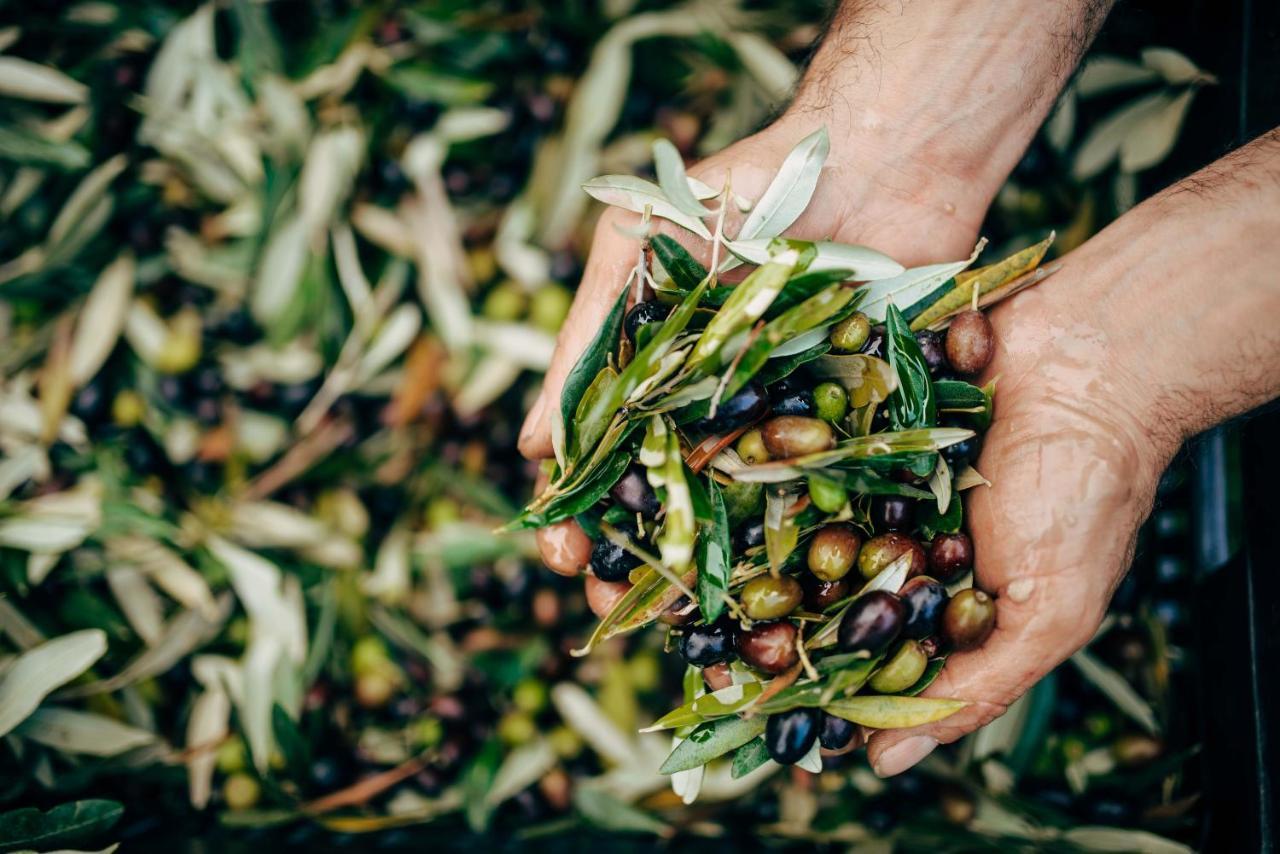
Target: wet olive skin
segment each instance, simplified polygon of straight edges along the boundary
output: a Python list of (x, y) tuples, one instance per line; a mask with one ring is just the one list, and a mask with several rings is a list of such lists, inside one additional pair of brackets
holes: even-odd
[(848, 597), (852, 589), (847, 579), (842, 579), (831, 581), (825, 581), (810, 574), (803, 577), (802, 584), (804, 591), (803, 605), (806, 609), (813, 612), (820, 613), (836, 603)]
[(770, 757), (780, 764), (794, 764), (806, 755), (816, 740), (818, 735), (820, 710), (811, 708), (799, 708), (772, 715), (767, 721), (765, 733), (765, 744)]
[(824, 382), (815, 387), (813, 393), (817, 417), (830, 422), (836, 422), (844, 418), (848, 411), (849, 401), (847, 392), (843, 386), (834, 382)]
[(837, 716), (824, 713), (822, 715), (821, 726), (818, 738), (821, 746), (829, 750), (839, 750), (848, 746), (857, 731), (857, 726), (853, 723)]
[(915, 333), (915, 338), (920, 347), (926, 363), (931, 375), (937, 376), (949, 367), (943, 338), (939, 333), (927, 330), (922, 330)]
[(771, 418), (762, 425), (761, 432), (765, 446), (771, 456), (782, 459), (806, 455), (831, 449), (835, 444), (835, 435), (829, 424), (819, 419), (802, 416), (783, 415)]
[(894, 495), (875, 496), (872, 502), (871, 511), (871, 518), (873, 523), (878, 529), (888, 531), (906, 531), (911, 529), (914, 525), (916, 513), (916, 501), (907, 497)]
[(752, 580), (745, 585), (740, 595), (743, 609), (750, 618), (757, 620), (770, 620), (782, 618), (796, 609), (803, 598), (803, 592), (800, 584), (794, 577), (788, 576), (773, 577), (766, 575)]
[(694, 666), (703, 667), (732, 660), (736, 655), (735, 631), (730, 624), (723, 621), (710, 625), (696, 626), (687, 630), (680, 642), (680, 651), (685, 660)]
[(656, 516), (661, 506), (655, 491), (649, 483), (644, 467), (632, 464), (610, 490), (610, 494), (616, 502), (628, 510), (648, 518)]
[(715, 416), (701, 419), (692, 426), (698, 431), (715, 434), (730, 432), (753, 422), (763, 416), (768, 409), (769, 401), (764, 389), (760, 384), (751, 381), (730, 398), (720, 403)]
[(733, 549), (741, 552), (764, 545), (765, 540), (765, 527), (762, 518), (740, 526), (733, 534)]
[(756, 623), (750, 631), (738, 631), (737, 652), (741, 660), (748, 665), (773, 675), (779, 674), (794, 666), (799, 660), (799, 654), (796, 648), (797, 626), (789, 621), (783, 620), (778, 622)]
[(861, 312), (856, 312), (849, 317), (834, 326), (829, 335), (829, 340), (834, 350), (838, 352), (849, 353), (856, 353), (863, 347), (867, 340), (871, 330), (869, 318)]
[(838, 483), (823, 477), (812, 475), (808, 479), (808, 491), (810, 499), (814, 505), (820, 510), (827, 513), (837, 513), (844, 507), (848, 500), (848, 495), (846, 489)]
[(974, 436), (944, 448), (941, 452), (943, 456), (954, 469), (975, 461), (981, 452), (982, 438), (980, 434), (975, 434)]
[(760, 431), (756, 429), (752, 429), (743, 434), (739, 439), (736, 445), (736, 450), (739, 456), (745, 463), (753, 465), (766, 462), (770, 459), (769, 454), (764, 444)]
[(869, 580), (908, 551), (913, 555), (908, 572), (908, 578), (923, 574), (927, 565), (927, 556), (922, 546), (912, 538), (900, 532), (888, 532), (872, 538), (864, 544), (858, 556), (858, 568), (863, 577)]
[(841, 622), (838, 631), (839, 646), (846, 652), (866, 651), (875, 654), (887, 648), (899, 635), (905, 622), (906, 608), (902, 601), (895, 595), (886, 591), (872, 591), (853, 601)]
[(974, 558), (973, 542), (965, 532), (956, 533), (940, 534), (934, 538), (929, 550), (929, 567), (934, 576), (944, 582), (951, 582), (973, 568)]
[(996, 616), (995, 602), (988, 594), (976, 588), (969, 588), (956, 594), (948, 604), (943, 614), (940, 635), (953, 649), (964, 650), (973, 648), (984, 642), (994, 629)]
[(843, 578), (850, 572), (858, 558), (862, 542), (861, 536), (852, 525), (838, 523), (824, 526), (812, 538), (807, 555), (807, 565), (814, 576), (825, 581), (835, 581)]
[[(610, 540), (603, 537), (593, 545), (590, 561), (590, 566), (596, 577), (603, 581), (614, 582), (626, 581), (631, 570), (640, 565), (641, 561), (632, 554)], [(636, 536), (634, 530), (619, 528), (621, 532), (632, 537)]]
[(994, 354), (994, 336), (991, 325), (983, 313), (975, 310), (968, 310), (954, 316), (947, 331), (945, 345), (947, 360), (956, 371), (963, 374), (972, 375), (981, 372), (990, 362)]
[(644, 325), (664, 320), (670, 313), (671, 307), (655, 301), (648, 301), (635, 304), (625, 315), (623, 325), (626, 336), (634, 345), (639, 329)]
[(908, 689), (920, 679), (929, 661), (916, 641), (908, 639), (898, 648), (869, 681), (869, 687), (882, 694), (894, 694)]
[(771, 414), (775, 416), (788, 415), (812, 417), (817, 411), (813, 394), (810, 390), (799, 385), (792, 380), (786, 379), (770, 388), (769, 393), (771, 405)]
[(909, 580), (903, 587), (899, 594), (907, 609), (906, 621), (903, 630), (903, 636), (918, 640), (928, 637), (936, 632), (949, 598), (945, 588), (940, 582), (927, 576), (919, 576)]

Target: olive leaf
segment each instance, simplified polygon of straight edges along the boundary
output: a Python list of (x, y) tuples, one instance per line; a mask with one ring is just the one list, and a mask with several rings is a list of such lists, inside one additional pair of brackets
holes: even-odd
[(986, 407), (987, 398), (982, 389), (969, 383), (959, 380), (944, 379), (934, 381), (933, 385), (938, 409), (946, 411), (970, 411)]
[(913, 332), (936, 325), (952, 315), (970, 307), (974, 288), (982, 296), (1018, 279), (1037, 267), (1055, 238), (1052, 231), (1044, 240), (1025, 248), (994, 264), (956, 275), (953, 286), (944, 294), (939, 294), (927, 307), (923, 307), (913, 318), (908, 314)]
[(972, 264), (985, 245), (985, 239), (979, 241), (969, 258), (964, 260), (930, 265), (908, 269), (896, 277), (874, 281), (866, 286), (866, 295), (860, 310), (875, 322), (884, 321), (888, 304), (911, 305), (940, 286)]
[(695, 289), (707, 276), (707, 270), (680, 244), (669, 235), (659, 234), (650, 238), (650, 247), (676, 287), (686, 292)]
[(617, 347), (628, 296), (628, 289), (624, 287), (591, 341), (583, 352), (566, 378), (561, 395), (560, 410), (566, 434), (566, 447), (580, 452), (581, 448), (575, 440), (577, 432), (576, 421), (580, 405), (589, 388), (596, 382), (608, 363), (609, 357)]
[(766, 716), (755, 715), (749, 718), (733, 716), (721, 718), (701, 725), (676, 747), (659, 768), (661, 774), (670, 774), (699, 767), (747, 743), (763, 733), (766, 725)]
[(866, 495), (897, 495), (921, 500), (933, 498), (932, 493), (883, 475), (871, 467), (861, 466), (853, 468), (823, 468), (820, 475), (848, 491)]
[(847, 389), (852, 408), (859, 408), (885, 401), (897, 387), (897, 374), (886, 361), (866, 354), (825, 354), (815, 361), (812, 371), (819, 378), (837, 381)]
[(44, 812), (30, 806), (0, 813), (0, 850), (53, 850), (106, 831), (116, 824), (124, 811), (121, 804), (112, 800), (91, 799), (61, 804)]
[(49, 640), (19, 654), (0, 674), (0, 735), (6, 734), (28, 717), (51, 692), (83, 673), (105, 654), (107, 649), (107, 638), (103, 630), (94, 628), (77, 631)]
[(834, 700), (823, 707), (826, 712), (860, 725), (880, 729), (908, 728), (933, 722), (946, 718), (969, 705), (966, 701), (951, 699), (898, 696), (866, 695)]
[(947, 657), (945, 655), (929, 661), (924, 672), (914, 685), (899, 693), (900, 696), (914, 697), (920, 694), (931, 685), (942, 671), (945, 665)]
[(740, 747), (735, 751), (731, 769), (731, 778), (738, 779), (745, 776), (770, 761), (770, 757), (762, 735)]
[(706, 722), (713, 719), (738, 713), (751, 705), (762, 692), (764, 686), (758, 680), (728, 686), (700, 696), (669, 712), (641, 732), (650, 732), (684, 727)]
[[(900, 275), (905, 271), (903, 266), (888, 256), (869, 247), (825, 241), (802, 241), (812, 247), (814, 255), (807, 268), (810, 272), (842, 271), (843, 278), (839, 281), (869, 281), (889, 278)], [(748, 263), (758, 265), (766, 263), (770, 257), (774, 237), (728, 241), (725, 245), (732, 253)]]
[(682, 157), (674, 145), (668, 140), (660, 138), (654, 141), (652, 146), (655, 168), (661, 189), (671, 203), (683, 213), (696, 218), (710, 216), (713, 212), (702, 204), (689, 187)]
[(771, 385), (788, 376), (800, 367), (822, 357), (830, 351), (830, 344), (825, 340), (809, 349), (802, 352), (784, 357), (770, 359), (755, 377), (758, 381), (767, 386)]
[(801, 214), (808, 205), (816, 188), (819, 176), (829, 151), (829, 140), (826, 128), (822, 127), (800, 141), (788, 154), (774, 178), (754, 206), (736, 236), (737, 242), (756, 238), (771, 238), (781, 235)]
[[(814, 272), (811, 268), (806, 271), (792, 276), (767, 310), (764, 317), (771, 320), (786, 311), (825, 290), (830, 286), (848, 281), (850, 277), (849, 271), (838, 269)], [(865, 293), (862, 288), (854, 289), (854, 303), (861, 301)]]
[(795, 521), (788, 512), (797, 500), (795, 496), (781, 489), (771, 489), (766, 492), (766, 503), (764, 521), (765, 549), (770, 568), (774, 572), (780, 572), (787, 558), (796, 547), (799, 535), (799, 529)]
[[(660, 575), (649, 568), (644, 568), (639, 578), (634, 578), (632, 586), (615, 604), (608, 614), (599, 620), (591, 635), (583, 646), (572, 651), (572, 656), (585, 656), (599, 643), (617, 634), (620, 634), (630, 629), (618, 627), (629, 619), (634, 619), (634, 614), (645, 612), (645, 605), (666, 591), (670, 586)], [(653, 613), (654, 620), (662, 610)]]
[(709, 622), (716, 620), (722, 612), (732, 570), (729, 520), (723, 495), (714, 478), (708, 477), (706, 490), (710, 513), (709, 524), (702, 526), (701, 535), (698, 539), (698, 584), (699, 606), (704, 619)]
[(666, 492), (664, 524), (657, 536), (657, 543), (664, 565), (677, 572), (685, 570), (693, 559), (694, 546), (697, 530), (693, 504), (677, 434), (672, 428), (667, 435), (666, 461), (663, 473), (663, 479)]
[(932, 426), (936, 421), (936, 403), (934, 399), (929, 368), (922, 351), (898, 308), (891, 304), (887, 307), (885, 341), (888, 361), (898, 377), (898, 388), (888, 397), (888, 409), (892, 425), (898, 430)]
[(694, 369), (718, 359), (721, 349), (731, 336), (749, 327), (762, 316), (786, 284), (799, 260), (799, 253), (791, 248), (779, 253), (773, 260), (758, 268), (739, 284), (704, 329), (688, 358), (688, 364)]
[(704, 223), (699, 219), (686, 213), (669, 200), (661, 187), (638, 177), (626, 175), (607, 175), (591, 179), (582, 185), (584, 191), (599, 201), (637, 213), (643, 214), (647, 211), (653, 216), (664, 218), (707, 240), (712, 240), (712, 235)]
[(623, 474), (630, 463), (630, 455), (624, 450), (616, 450), (607, 456), (602, 464), (594, 468), (589, 475), (573, 488), (559, 494), (537, 511), (526, 509), (502, 529), (509, 532), (531, 528), (545, 527), (581, 514), (602, 498)]

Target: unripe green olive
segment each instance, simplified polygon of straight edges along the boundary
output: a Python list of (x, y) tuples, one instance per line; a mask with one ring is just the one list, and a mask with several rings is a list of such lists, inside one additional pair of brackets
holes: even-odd
[(534, 327), (551, 332), (558, 331), (569, 311), (573, 298), (573, 293), (559, 283), (547, 283), (533, 293), (529, 305), (529, 321)]
[(481, 309), (482, 314), (487, 318), (496, 321), (516, 321), (525, 313), (528, 303), (528, 295), (518, 283), (512, 280), (504, 280), (493, 287), (484, 298)]
[(976, 374), (983, 370), (990, 362), (994, 354), (994, 334), (990, 323), (982, 312), (974, 310), (968, 310), (954, 316), (947, 331), (945, 346), (947, 358), (953, 368), (963, 374)]
[(776, 577), (765, 575), (752, 580), (743, 587), (740, 597), (744, 611), (751, 618), (757, 620), (774, 620), (788, 615), (798, 607), (803, 598), (803, 591), (798, 581), (789, 575)]
[(820, 510), (826, 513), (837, 513), (842, 510), (848, 500), (847, 491), (842, 485), (828, 478), (817, 476), (811, 476), (807, 478), (809, 495), (813, 504)]
[(766, 421), (761, 428), (762, 440), (771, 457), (784, 459), (830, 450), (835, 444), (834, 432), (828, 423), (819, 419), (801, 416), (778, 416)]
[(906, 640), (869, 680), (869, 684), (872, 689), (883, 694), (894, 694), (910, 688), (921, 678), (928, 664), (928, 660), (918, 643), (913, 640)]
[(853, 526), (843, 523), (826, 525), (816, 533), (811, 541), (807, 555), (807, 564), (812, 574), (824, 581), (833, 581), (841, 579), (848, 574), (858, 559), (862, 538)]
[(986, 593), (976, 588), (969, 588), (956, 594), (947, 605), (942, 618), (941, 635), (953, 649), (962, 650), (978, 646), (990, 635), (995, 626), (996, 608), (994, 600)]
[(858, 568), (864, 578), (871, 579), (904, 554), (911, 553), (912, 559), (907, 574), (908, 578), (924, 573), (927, 565), (927, 556), (922, 546), (908, 535), (898, 532), (888, 532), (872, 538), (864, 544), (858, 558)]
[(813, 394), (815, 403), (817, 417), (828, 422), (836, 422), (842, 419), (847, 414), (849, 401), (848, 394), (843, 386), (834, 382), (823, 382), (814, 388)]
[(251, 809), (258, 803), (261, 793), (261, 786), (255, 778), (245, 773), (235, 773), (228, 777), (223, 786), (223, 795), (229, 809), (236, 811)]
[(736, 451), (743, 461), (752, 465), (767, 462), (770, 458), (759, 429), (752, 429), (743, 434), (739, 439), (736, 446)]
[(871, 326), (869, 318), (861, 312), (856, 312), (834, 326), (829, 335), (829, 340), (834, 350), (846, 353), (857, 353), (866, 342), (870, 332)]

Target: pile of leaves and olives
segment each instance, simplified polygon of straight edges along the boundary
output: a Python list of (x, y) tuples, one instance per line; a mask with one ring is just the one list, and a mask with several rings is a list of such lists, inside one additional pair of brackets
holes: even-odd
[[(1142, 559), (1098, 641), (997, 722), (916, 772), (882, 783), (855, 751), (823, 756), (821, 777), (769, 763), (757, 730), (772, 718), (718, 713), (702, 679), (664, 651), (660, 633), (603, 629), (588, 658), (571, 655), (594, 630), (582, 587), (542, 573), (529, 534), (493, 535), (530, 491), (535, 472), (515, 454), (515, 435), (573, 294), (597, 212), (580, 188), (596, 172), (648, 173), (654, 138), (669, 137), (684, 160), (711, 153), (761, 125), (792, 85), (822, 4), (648, 3), (557, 4), (234, 2), (31, 4), (0, 32), (0, 840), (0, 850), (100, 847), (141, 838), (180, 851), (185, 837), (250, 836), (256, 845), (415, 843), (493, 831), (522, 841), (599, 831), (607, 840), (706, 837), (938, 847), (1184, 848), (1150, 832), (1185, 837), (1195, 817), (1177, 682), (1186, 612), (1174, 595), (1186, 582), (1185, 488), (1174, 471)], [(968, 563), (957, 494), (985, 423), (989, 394), (945, 366), (947, 336), (913, 311), (944, 284), (969, 308), (974, 275), (961, 266), (916, 299), (874, 303), (867, 278), (792, 357), (767, 358), (740, 387), (641, 418), (574, 514), (600, 543), (603, 573), (676, 567), (680, 538), (654, 542), (654, 500), (670, 531), (673, 485), (688, 485), (694, 564), (719, 568), (660, 593), (633, 617), (682, 623), (672, 643), (690, 643), (710, 612), (704, 655), (751, 625), (810, 639), (869, 582), (907, 553), (957, 600)], [(1177, 122), (1134, 122), (1122, 98), (1183, 109), (1208, 76), (1163, 49), (1134, 62), (1106, 56), (1085, 71), (1000, 202), (987, 231), (1006, 254), (1061, 228), (1054, 250), (1072, 247), (1133, 198), (1134, 150), (1169, 151), (1141, 135), (1177, 131)], [(827, 636), (785, 691), (769, 671), (786, 645), (743, 644), (734, 662), (708, 667), (762, 709), (813, 709), (804, 686), (906, 679), (926, 658), (925, 681), (964, 632), (922, 574), (893, 595), (942, 621), (919, 638), (902, 635), (867, 658)], [(646, 271), (661, 287), (629, 315), (620, 303), (594, 372), (635, 364), (707, 275), (678, 243), (654, 235)], [(897, 453), (936, 461), (928, 472), (842, 461), (770, 483), (740, 483), (711, 460), (779, 469), (788, 445), (846, 435), (857, 411), (873, 418), (858, 435), (920, 434)], [(762, 319), (768, 324), (882, 258), (869, 252), (830, 267), (820, 246), (770, 244), (766, 228), (736, 248), (783, 287)], [(671, 734), (639, 730), (675, 705), (692, 703), (675, 725), (687, 766), (722, 719), (752, 734), (736, 761), (664, 776)], [(802, 420), (799, 431), (748, 431), (690, 461), (679, 439), (734, 434), (705, 424), (762, 406)], [(682, 334), (705, 331), (732, 294), (733, 275), (703, 290)], [(936, 424), (898, 430), (893, 407), (930, 388)], [(867, 685), (841, 703), (894, 702), (879, 713), (901, 715), (904, 692)], [(794, 580), (808, 599), (781, 621), (747, 615), (795, 595)], [(941, 513), (931, 479), (943, 460), (954, 494)], [(865, 380), (819, 369), (830, 363), (867, 368)], [(605, 446), (576, 430), (561, 449)], [(1115, 118), (1074, 109), (1098, 97)], [(682, 803), (701, 776), (697, 806)], [(587, 593), (619, 589), (596, 578)]]

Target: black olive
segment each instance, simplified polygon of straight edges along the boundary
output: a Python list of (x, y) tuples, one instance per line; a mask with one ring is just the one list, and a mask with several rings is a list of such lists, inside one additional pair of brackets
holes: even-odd
[(735, 657), (735, 644), (736, 634), (732, 625), (723, 620), (713, 624), (692, 627), (686, 631), (680, 643), (680, 653), (688, 663), (698, 667), (704, 667), (731, 660)]
[(945, 588), (940, 582), (926, 576), (919, 576), (908, 581), (903, 587), (899, 595), (906, 607), (906, 618), (902, 633), (905, 638), (922, 639), (935, 633), (949, 598)]
[(767, 721), (765, 735), (765, 744), (770, 757), (780, 764), (793, 764), (801, 759), (808, 753), (818, 736), (818, 720), (821, 713), (818, 709), (801, 707), (772, 715)]
[(222, 372), (216, 367), (206, 365), (192, 372), (189, 376), (188, 380), (190, 388), (195, 396), (215, 396), (223, 392), (224, 384)]
[(927, 330), (922, 330), (915, 333), (915, 338), (920, 347), (926, 363), (931, 374), (936, 377), (942, 372), (947, 370), (950, 366), (947, 360), (945, 345), (942, 336), (938, 333)]
[(626, 313), (623, 324), (624, 330), (629, 340), (634, 344), (639, 330), (644, 325), (661, 321), (669, 315), (671, 307), (656, 301), (639, 302)]
[(185, 403), (187, 395), (182, 381), (178, 376), (166, 375), (158, 379), (156, 387), (157, 393), (164, 402), (175, 407), (180, 407)]
[(246, 345), (252, 343), (260, 336), (260, 332), (250, 313), (244, 309), (235, 309), (227, 314), (217, 326), (216, 331), (219, 337), (236, 344)]
[(884, 354), (885, 326), (881, 325), (876, 325), (871, 328), (869, 335), (860, 352), (864, 354), (883, 358)]
[(974, 461), (979, 456), (982, 445), (982, 438), (980, 434), (975, 434), (974, 436), (942, 449), (941, 453), (950, 465), (955, 468)]
[(906, 619), (906, 607), (896, 595), (882, 590), (867, 593), (854, 600), (841, 622), (838, 631), (838, 638), (841, 648), (848, 652), (865, 651), (875, 654), (884, 650), (899, 636)]
[[(597, 578), (603, 581), (616, 582), (627, 580), (630, 571), (641, 564), (641, 560), (609, 539), (602, 536), (593, 546), (590, 559), (590, 566)], [(624, 526), (617, 526), (620, 532), (630, 537), (635, 537), (635, 531)]]
[(91, 426), (102, 420), (109, 411), (109, 399), (105, 393), (101, 379), (96, 379), (83, 387), (74, 397), (70, 407), (72, 414)]
[(871, 426), (871, 433), (882, 432), (891, 429), (892, 425), (887, 405), (880, 405), (876, 409), (872, 417)]
[(768, 399), (762, 386), (755, 382), (750, 382), (730, 398), (721, 402), (718, 407), (715, 416), (701, 419), (692, 426), (698, 431), (708, 433), (726, 433), (756, 421), (766, 413), (768, 406)]
[(765, 541), (765, 526), (762, 518), (744, 524), (735, 531), (733, 537), (733, 544), (736, 551), (741, 552), (763, 545)]
[(913, 527), (915, 517), (916, 501), (903, 496), (891, 495), (875, 496), (872, 502), (871, 520), (880, 530), (895, 531), (905, 531)]
[(856, 732), (856, 725), (845, 719), (823, 712), (819, 740), (822, 747), (831, 750), (838, 750), (847, 746)]
[(124, 454), (126, 463), (134, 474), (143, 475), (153, 474), (163, 467), (166, 461), (164, 453), (156, 444), (149, 434), (141, 430), (133, 430), (129, 434), (124, 446)]
[(786, 415), (813, 416), (817, 410), (812, 390), (808, 389), (791, 379), (785, 379), (769, 388), (769, 396), (771, 404), (771, 413), (776, 416)]
[(611, 489), (610, 494), (618, 504), (632, 512), (639, 513), (646, 517), (652, 517), (657, 514), (661, 506), (655, 491), (649, 483), (644, 466), (632, 465)]

